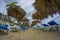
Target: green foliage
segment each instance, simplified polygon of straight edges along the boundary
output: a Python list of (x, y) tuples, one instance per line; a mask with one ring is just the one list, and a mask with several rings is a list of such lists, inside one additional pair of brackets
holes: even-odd
[(14, 2), (7, 4), (6, 7), (15, 7), (17, 3), (18, 2)]

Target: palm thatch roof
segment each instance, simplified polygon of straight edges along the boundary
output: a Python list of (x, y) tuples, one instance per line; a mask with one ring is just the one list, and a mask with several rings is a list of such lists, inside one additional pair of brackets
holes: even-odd
[(39, 20), (36, 20), (32, 21), (31, 27), (37, 24), (37, 23), (41, 23), (40, 22)]
[[(48, 17), (48, 15), (52, 15), (53, 13), (56, 13), (57, 11), (59, 11), (59, 8), (58, 8), (59, 6), (58, 6), (60, 3), (58, 3), (58, 1), (55, 0), (36, 0), (36, 2), (33, 4), (36, 9), (38, 13), (32, 14), (36, 16), (33, 16), (35, 18), (36, 17), (37, 20), (39, 18), (39, 19), (45, 18), (45, 17)], [(57, 5), (57, 3), (59, 4)], [(60, 1), (59, 1), (60, 2)], [(38, 17), (37, 16), (38, 16)]]
[(46, 13), (46, 15), (44, 14), (42, 14), (37, 12), (33, 14), (32, 17), (34, 19), (42, 19), (46, 17), (48, 17)]
[(29, 19), (25, 18), (24, 17), (21, 21), (25, 22), (29, 22)]
[(26, 15), (26, 12), (19, 6), (13, 3), (7, 5), (8, 9), (7, 7), (7, 12), (9, 16), (12, 16), (17, 19), (20, 20)]

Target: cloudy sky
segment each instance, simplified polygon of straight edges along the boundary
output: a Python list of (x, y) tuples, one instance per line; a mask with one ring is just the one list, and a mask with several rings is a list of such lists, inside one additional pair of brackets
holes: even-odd
[(7, 14), (6, 8), (6, 4), (11, 3), (9, 2), (14, 2), (14, 1), (18, 2), (18, 5), (20, 5), (22, 9), (23, 8), (26, 12), (28, 14), (25, 16), (31, 20), (32, 20), (32, 17), (31, 17), (34, 12), (36, 11), (32, 4), (36, 1), (34, 0), (0, 0), (0, 9), (1, 7), (0, 12), (4, 13), (2, 14)]
[[(21, 8), (22, 8), (26, 11), (27, 15), (25, 16), (30, 19), (31, 22), (32, 18), (33, 17), (31, 17), (34, 12), (36, 11), (32, 4), (36, 1), (34, 0), (0, 0), (0, 12), (4, 13), (2, 14), (7, 14), (6, 8), (6, 4), (10, 3), (8, 2), (12, 2), (15, 1), (19, 3), (17, 4), (21, 6)], [(53, 19), (50, 15), (49, 17), (44, 19), (43, 22), (43, 23), (47, 23), (47, 22), (52, 20), (56, 18), (58, 16), (60, 16), (57, 12), (56, 16), (55, 13)], [(57, 19), (57, 21), (58, 21), (58, 20)]]
[[(34, 0), (0, 0), (0, 9), (1, 7), (0, 12), (1, 12), (5, 14), (6, 14), (7, 10), (6, 12), (6, 6), (4, 6), (10, 2), (11, 2), (15, 1), (18, 2), (18, 6), (19, 5), (27, 12), (25, 13), (30, 13), (30, 12), (33, 13), (35, 10), (32, 4), (36, 1)], [(33, 12), (32, 12), (32, 11), (33, 11)]]
[(7, 4), (14, 1), (18, 2), (18, 5), (20, 5), (22, 9), (23, 8), (26, 12), (27, 13), (26, 17), (29, 16), (27, 17), (31, 18), (32, 14), (36, 11), (32, 4), (36, 1), (34, 0), (0, 0), (0, 9), (1, 7), (0, 12), (4, 13), (2, 14), (7, 14), (6, 8), (6, 4)]

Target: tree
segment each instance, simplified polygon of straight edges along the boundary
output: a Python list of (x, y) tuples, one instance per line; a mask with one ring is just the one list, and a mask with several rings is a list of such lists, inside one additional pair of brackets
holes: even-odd
[(0, 12), (0, 18), (3, 22), (4, 18), (4, 14)]
[(13, 3), (8, 3), (10, 4), (6, 5), (7, 9), (7, 12), (9, 16), (12, 16), (20, 21), (26, 14), (26, 13), (21, 7), (16, 4), (18, 2), (11, 2)]
[(2, 13), (0, 11), (0, 19), (2, 19)]

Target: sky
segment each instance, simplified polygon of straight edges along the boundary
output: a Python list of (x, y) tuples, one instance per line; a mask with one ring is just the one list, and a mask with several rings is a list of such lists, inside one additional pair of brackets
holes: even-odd
[[(0, 12), (4, 13), (2, 14), (7, 14), (6, 5), (7, 4), (11, 2), (15, 2), (14, 1), (19, 3), (17, 4), (21, 6), (21, 8), (23, 8), (26, 12), (27, 13), (26, 17), (31, 20), (29, 21), (32, 22), (32, 20), (33, 20), (31, 16), (32, 16), (32, 14), (36, 12), (36, 10), (32, 4), (36, 1), (34, 0), (0, 0)], [(60, 16), (58, 13), (56, 14), (54, 14), (53, 19), (51, 16), (47, 16), (49, 17), (42, 20), (44, 24), (45, 23), (46, 23), (54, 19), (58, 16)], [(56, 22), (60, 20), (58, 20), (56, 21), (55, 19)]]
[[(44, 18), (42, 21), (42, 23), (43, 23), (47, 24), (48, 22), (53, 21), (60, 22), (59, 18), (60, 20), (60, 15), (57, 11), (55, 15), (54, 13), (53, 16), (54, 17), (48, 16), (48, 18)], [(58, 19), (57, 20), (57, 18), (58, 18)]]
[[(32, 4), (36, 1), (34, 0), (0, 0), (0, 8), (1, 8), (0, 12), (4, 13), (5, 15), (7, 13), (6, 8), (6, 6), (5, 5), (9, 3), (14, 1), (18, 2), (18, 6), (19, 5), (27, 12), (25, 13), (30, 13), (31, 12), (32, 13), (36, 10), (35, 9)], [(32, 12), (32, 11), (33, 11), (33, 12)]]
[(3, 1), (0, 0), (0, 12), (4, 13), (5, 15), (7, 11), (6, 10), (6, 6), (5, 8), (6, 3), (2, 0)]
[(22, 6), (20, 7), (22, 8), (26, 11), (27, 15), (25, 16), (29, 19), (30, 19), (31, 22), (32, 18), (33, 17), (31, 17), (33, 13), (37, 12), (36, 11), (32, 4), (36, 1), (34, 0), (0, 0), (0, 9), (1, 7), (0, 12), (4, 13), (2, 14), (7, 14), (6, 5), (7, 4), (11, 2), (15, 2), (14, 1), (18, 2), (18, 5)]

